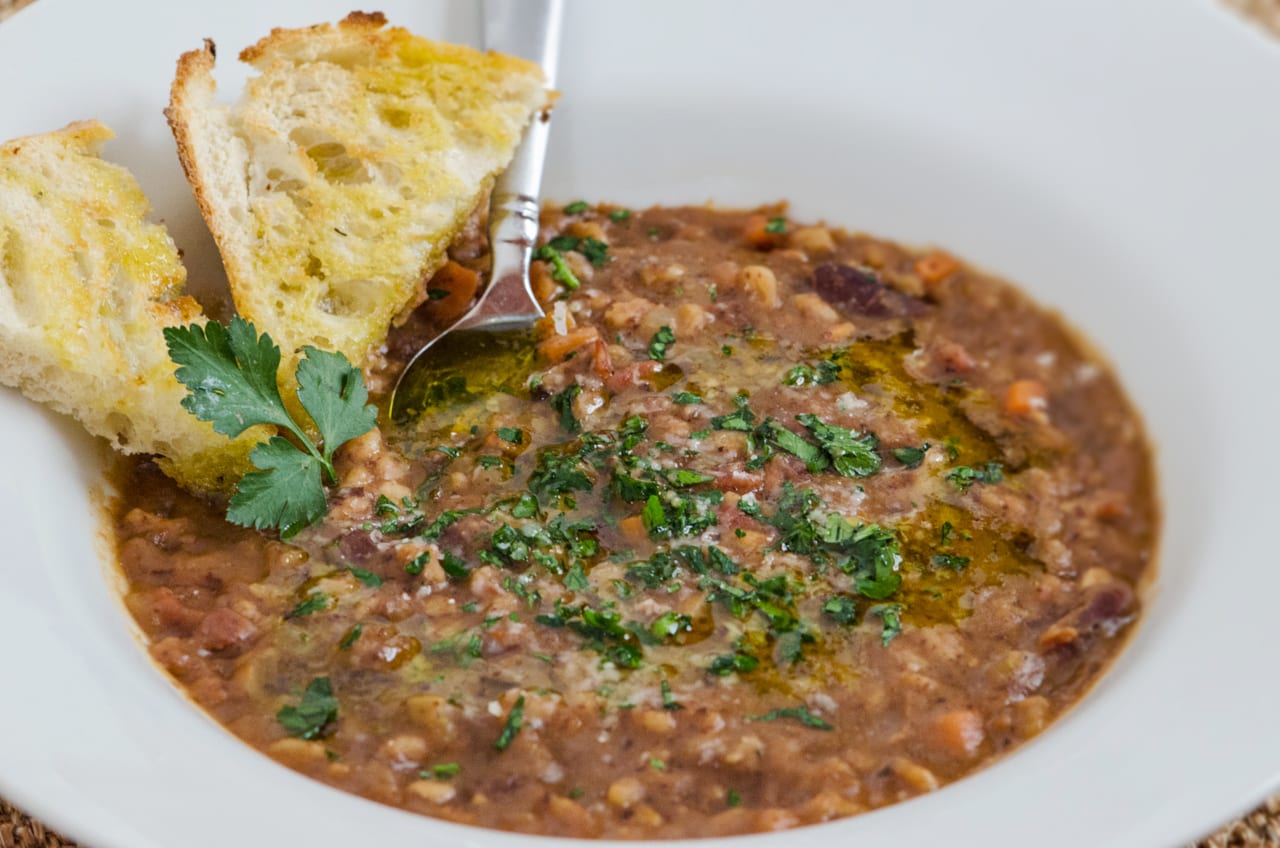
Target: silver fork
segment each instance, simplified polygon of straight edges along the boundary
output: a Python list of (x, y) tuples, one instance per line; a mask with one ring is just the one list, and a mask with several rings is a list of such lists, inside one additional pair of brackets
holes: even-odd
[[(432, 387), (439, 383), (445, 371), (489, 353), (498, 354), (532, 344), (531, 328), (545, 313), (531, 291), (529, 266), (539, 227), (539, 195), (550, 125), (548, 112), (534, 116), (506, 171), (497, 178), (491, 196), (488, 225), (491, 257), (489, 280), (475, 305), (461, 318), (418, 350), (403, 370), (388, 403), (388, 418), (401, 425), (415, 418), (432, 402)], [(549, 87), (554, 87), (563, 14), (563, 0), (483, 0), (484, 48), (522, 57), (541, 65)]]

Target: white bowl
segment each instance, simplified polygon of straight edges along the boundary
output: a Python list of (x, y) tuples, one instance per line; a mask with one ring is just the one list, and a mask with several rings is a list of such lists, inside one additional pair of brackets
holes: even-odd
[[(977, 775), (916, 801), (797, 833), (740, 838), (755, 845), (913, 845), (1164, 846), (1204, 833), (1280, 784), (1280, 734), (1275, 733), (1280, 582), (1272, 531), (1280, 463), (1265, 434), (1280, 419), (1274, 332), (1280, 299), (1276, 231), (1280, 211), (1280, 49), (1208, 0), (886, 0), (882, 2), (571, 2), (548, 195), (647, 203), (794, 201), (794, 213), (909, 241), (938, 243), (1019, 283), (1086, 331), (1115, 362), (1158, 444), (1165, 523), (1160, 577), (1134, 642), (1086, 700), (1042, 736)], [(101, 452), (76, 426), (0, 391), (0, 515), (5, 534), (0, 587), (0, 793), (94, 847), (147, 848), (261, 845), (407, 845), (524, 846), (535, 839), (445, 824), (376, 805), (302, 778), (242, 745), (187, 702), (145, 655), (118, 600), (90, 490), (100, 485)], [(134, 169), (187, 255), (198, 289), (219, 284), (216, 256), (181, 175), (162, 113), (176, 55), (212, 35), (222, 47), (221, 81), (234, 92), (245, 75), (232, 57), (271, 27), (340, 18), (353, 0), (260, 0), (191, 4), (159, 0), (42, 0), (0, 27), (0, 139), (48, 130), (78, 118), (100, 117), (120, 133), (106, 155)], [(474, 3), (381, 2), (392, 21), (436, 37), (474, 41), (478, 28)]]

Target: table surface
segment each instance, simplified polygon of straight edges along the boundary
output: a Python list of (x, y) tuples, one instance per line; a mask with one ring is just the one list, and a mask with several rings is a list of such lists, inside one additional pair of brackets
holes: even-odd
[[(1249, 814), (1227, 824), (1220, 830), (1196, 845), (1195, 848), (1280, 848), (1280, 794), (1269, 799)], [(40, 822), (26, 816), (0, 798), (0, 848), (76, 848), (76, 844), (61, 837)], [(1253, 20), (1261, 26), (1280, 37), (1280, 0), (1222, 0), (1227, 4)], [(34, 0), (0, 0), (0, 20), (32, 2)]]

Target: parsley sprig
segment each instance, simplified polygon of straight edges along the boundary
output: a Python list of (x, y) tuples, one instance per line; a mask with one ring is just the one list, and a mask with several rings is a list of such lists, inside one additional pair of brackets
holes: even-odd
[(226, 518), (233, 523), (260, 529), (277, 528), (286, 539), (322, 517), (327, 507), (325, 483), (337, 483), (332, 454), (344, 443), (374, 428), (377, 409), (369, 404), (361, 373), (341, 354), (306, 346), (295, 373), (298, 399), (321, 437), (318, 444), (286, 408), (276, 383), (281, 353), (268, 334), (258, 334), (253, 324), (238, 317), (226, 327), (216, 322), (164, 328), (170, 359), (178, 366), (175, 377), (189, 389), (181, 405), (199, 419), (211, 423), (215, 431), (233, 439), (257, 424), (273, 425), (293, 439), (277, 434), (254, 448), (249, 459), (258, 470), (244, 475), (230, 501)]

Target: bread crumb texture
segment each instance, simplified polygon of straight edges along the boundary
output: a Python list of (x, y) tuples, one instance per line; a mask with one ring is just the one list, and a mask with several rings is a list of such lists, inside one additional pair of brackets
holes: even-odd
[(232, 442), (186, 412), (180, 404), (187, 391), (176, 381), (163, 336), (164, 326), (204, 321), (199, 304), (183, 294), (185, 271), (165, 229), (146, 220), (150, 205), (129, 171), (98, 158), (99, 149), (114, 133), (100, 122), (80, 122), (51, 133), (14, 140), (0, 145), (0, 382), (17, 388), (30, 398), (78, 419), (90, 433), (104, 437), (124, 453), (159, 453), (165, 472), (195, 491), (226, 491), (248, 467), (247, 454), (263, 433), (256, 430)]
[(335, 25), (276, 31), (240, 55), (258, 71), (233, 107), (215, 101), (213, 43), (181, 57), (167, 112), (187, 175), (222, 254), (238, 311), (282, 346), (287, 376), (303, 344), (342, 352), (359, 367), (382, 343), (392, 320), (424, 298), (424, 283), (446, 260), (446, 249), (500, 171), (509, 163), (526, 123), (549, 100), (540, 69), (522, 60), (424, 39), (387, 25), (381, 15), (356, 13)]

